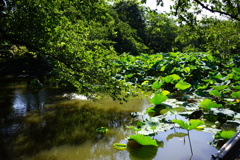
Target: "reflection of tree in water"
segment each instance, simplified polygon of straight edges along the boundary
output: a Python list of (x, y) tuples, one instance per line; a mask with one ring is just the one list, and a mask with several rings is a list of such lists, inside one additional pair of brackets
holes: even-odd
[(21, 126), (22, 120), (26, 113), (38, 109), (42, 109), (45, 101), (46, 95), (45, 89), (35, 90), (28, 88), (28, 83), (27, 79), (20, 79), (22, 78), (17, 79), (0, 79), (0, 91), (1, 89), (0, 98), (0, 137), (2, 137), (0, 140), (0, 159), (11, 159), (13, 146), (14, 141), (19, 129)]
[(75, 145), (81, 144), (87, 141), (92, 141), (96, 142), (99, 140), (107, 140), (111, 137), (103, 134), (96, 133), (96, 129), (103, 126), (113, 129), (121, 126), (126, 124), (130, 119), (129, 112), (118, 111), (115, 109), (110, 109), (106, 110), (97, 108), (87, 103), (79, 107), (81, 104), (78, 102), (71, 104), (64, 104), (64, 102), (57, 105), (47, 107), (46, 111), (41, 115), (39, 111), (30, 113), (26, 116), (24, 125), (22, 127), (22, 133), (18, 137), (16, 143), (16, 149), (19, 153), (29, 155), (33, 155), (40, 151), (40, 150), (52, 148), (53, 146), (57, 146), (66, 144)]

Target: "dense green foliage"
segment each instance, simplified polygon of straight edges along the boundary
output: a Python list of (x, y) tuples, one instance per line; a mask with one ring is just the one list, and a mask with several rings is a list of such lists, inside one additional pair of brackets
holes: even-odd
[[(192, 85), (188, 90), (189, 92), (197, 89), (203, 83), (199, 83), (207, 76), (214, 76), (218, 75), (218, 70), (220, 74), (223, 64), (225, 68), (232, 67), (238, 60), (231, 57), (239, 54), (239, 19), (238, 11), (232, 7), (238, 2), (233, 1), (231, 4), (219, 4), (214, 1), (210, 1), (213, 10), (219, 9), (234, 20), (219, 20), (212, 18), (204, 18), (199, 22), (192, 19), (185, 24), (179, 23), (166, 15), (142, 6), (137, 0), (122, 0), (110, 2), (104, 0), (84, 1), (71, 0), (73, 1), (60, 0), (52, 1), (15, 0), (13, 1), (1, 1), (0, 4), (0, 62), (2, 74), (11, 74), (14, 69), (18, 74), (30, 74), (34, 73), (41, 82), (47, 84), (64, 84), (74, 86), (78, 91), (88, 95), (94, 94), (99, 91), (108, 93), (115, 97), (125, 91), (130, 91), (129, 83), (124, 82), (129, 81), (140, 84), (148, 79), (151, 83), (160, 77), (165, 77), (164, 84), (160, 84), (167, 88), (166, 89), (176, 85), (188, 83)], [(200, 1), (193, 0), (193, 4), (187, 1), (176, 1), (174, 8), (180, 20), (193, 18), (193, 14), (188, 12), (181, 14), (194, 5), (201, 5)], [(208, 52), (213, 54), (191, 53), (185, 57), (181, 54), (177, 53), (173, 53), (171, 51), (191, 52)], [(226, 60), (224, 64), (214, 60), (213, 56)], [(181, 82), (171, 77), (171, 75), (178, 75)], [(152, 54), (170, 52), (169, 54), (162, 54), (154, 55)], [(125, 56), (125, 52), (136, 56)], [(222, 76), (227, 76), (230, 69)], [(199, 8), (194, 8), (195, 10), (198, 14)], [(206, 58), (211, 61), (200, 60)], [(44, 75), (45, 79), (40, 77)], [(236, 4), (238, 8), (240, 4)]]

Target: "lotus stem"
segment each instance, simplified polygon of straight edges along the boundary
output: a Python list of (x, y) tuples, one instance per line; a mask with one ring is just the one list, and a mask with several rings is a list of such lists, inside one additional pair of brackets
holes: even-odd
[(192, 156), (193, 154), (193, 152), (191, 143), (189, 131), (188, 129), (188, 137), (190, 146), (191, 154)]

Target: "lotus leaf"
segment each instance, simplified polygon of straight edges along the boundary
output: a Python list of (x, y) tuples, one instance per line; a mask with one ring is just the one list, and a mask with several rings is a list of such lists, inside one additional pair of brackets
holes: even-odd
[(156, 105), (158, 105), (167, 100), (169, 98), (167, 96), (162, 94), (163, 93), (157, 93), (159, 94), (155, 94), (154, 97), (149, 101), (152, 103)]
[(96, 132), (101, 133), (106, 133), (110, 130), (106, 127), (101, 127), (99, 128), (98, 129), (97, 127)]
[(160, 87), (164, 84), (162, 82), (156, 81), (155, 81), (152, 86), (152, 89), (160, 89)]
[(213, 101), (209, 99), (205, 99), (200, 103), (200, 107), (208, 110), (211, 108), (218, 108), (222, 106), (221, 104), (218, 104), (214, 102), (211, 102)]
[(158, 147), (157, 141), (153, 139), (149, 136), (145, 136), (140, 134), (135, 134), (137, 135), (133, 135), (129, 136), (129, 140), (133, 140), (140, 144), (141, 145), (150, 145)]
[(230, 95), (234, 98), (240, 99), (240, 91), (236, 92), (234, 92)]
[(228, 131), (220, 131), (216, 133), (215, 138), (218, 138), (229, 139), (235, 135), (237, 133), (234, 131), (230, 130)]
[(238, 68), (232, 68), (232, 70), (233, 72), (238, 74), (239, 76), (240, 74), (240, 69)]
[(167, 83), (169, 83), (173, 81), (175, 79), (173, 77), (169, 75), (170, 76), (163, 77), (163, 81)]
[(196, 128), (204, 124), (205, 124), (204, 121), (197, 119), (193, 119), (188, 122), (189, 123), (182, 121), (184, 120), (179, 120), (173, 119), (172, 122), (177, 123), (179, 125), (184, 129), (188, 130), (188, 131)]
[(184, 70), (184, 72), (189, 73), (191, 71), (190, 67), (185, 67)]
[(180, 79), (180, 76), (176, 74), (171, 74), (173, 75), (169, 75), (174, 79), (172, 80), (176, 80), (175, 81)]
[(209, 94), (214, 96), (221, 97), (221, 95), (219, 91), (217, 90), (211, 90), (209, 93)]
[(126, 149), (127, 147), (127, 145), (126, 144), (114, 143), (114, 145), (113, 145), (115, 149), (122, 151)]
[(229, 86), (223, 85), (224, 86), (220, 85), (218, 86), (213, 86), (214, 89), (220, 91), (218, 90), (222, 90), (228, 87)]
[(175, 88), (182, 90), (184, 90), (192, 86), (191, 85), (191, 84), (188, 83), (181, 80), (181, 81), (178, 82), (175, 86)]

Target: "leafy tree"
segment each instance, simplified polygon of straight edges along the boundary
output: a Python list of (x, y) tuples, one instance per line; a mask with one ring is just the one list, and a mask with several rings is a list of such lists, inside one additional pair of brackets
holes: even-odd
[(170, 52), (174, 49), (175, 43), (175, 39), (177, 36), (177, 30), (178, 28), (176, 24), (173, 19), (169, 18), (168, 18), (166, 14), (162, 14), (158, 13), (154, 10), (149, 10), (146, 15), (146, 21), (147, 25), (146, 32), (148, 40), (147, 42), (147, 46), (155, 52), (153, 53), (166, 52)]
[(0, 26), (1, 48), (3, 48), (3, 44), (10, 46), (14, 45), (18, 47), (25, 46), (27, 53), (35, 55), (39, 58), (49, 61), (54, 68), (52, 73), (56, 73), (56, 82), (66, 82), (71, 84), (84, 94), (88, 95), (94, 92), (99, 91), (107, 92), (115, 96), (120, 93), (123, 88), (117, 87), (123, 84), (122, 82), (115, 80), (113, 77), (118, 69), (113, 62), (118, 59), (117, 54), (112, 46), (112, 42), (109, 38), (114, 34), (114, 20), (108, 11), (110, 7), (104, 0), (89, 0), (85, 1), (71, 0), (73, 1), (61, 0), (50, 1), (44, 0), (40, 1), (32, 0), (15, 0), (13, 1), (6, 1), (4, 12), (1, 12)]
[[(229, 55), (238, 54), (239, 50), (238, 48), (239, 44), (239, 33), (240, 9), (240, 5), (239, 0), (223, 0), (219, 1), (213, 0), (205, 1), (207, 0), (173, 0), (174, 4), (170, 6), (171, 10), (171, 14), (177, 16), (180, 24), (184, 26), (180, 30), (180, 35), (177, 39), (184, 43), (181, 47), (185, 48), (182, 50), (192, 51), (190, 50), (199, 51), (209, 51), (215, 54), (216, 57), (223, 58), (229, 58)], [(213, 18), (204, 18), (200, 22), (196, 17), (206, 11), (221, 15), (226, 20), (217, 20)], [(164, 0), (156, 0), (158, 5), (164, 5)], [(142, 2), (146, 2), (146, 0), (142, 0)]]
[(238, 22), (233, 21), (229, 20), (222, 20), (211, 18), (203, 18), (198, 24), (194, 26), (194, 28), (188, 25), (182, 25), (179, 29), (179, 33), (177, 39), (176, 37), (176, 41), (179, 41), (183, 46), (182, 50), (187, 52), (192, 51), (205, 51), (213, 53), (215, 56), (221, 59), (226, 59), (235, 54), (238, 54), (240, 50), (239, 48), (240, 44), (239, 25), (240, 23)]
[(146, 37), (145, 32), (144, 32), (146, 27), (145, 18), (145, 13), (144, 9), (137, 0), (120, 0), (115, 3), (113, 8), (115, 9), (118, 14), (119, 18), (124, 22), (125, 22), (130, 25), (133, 29), (136, 29), (138, 35), (145, 43), (145, 39)]
[(139, 55), (139, 53), (149, 53), (149, 49), (146, 45), (146, 31), (145, 33), (146, 25), (144, 15), (145, 14), (144, 10), (136, 0), (130, 0), (126, 1), (122, 0), (120, 1), (116, 1), (113, 6), (114, 11), (117, 12), (112, 14), (116, 16), (114, 16), (116, 21), (116, 29), (115, 27), (116, 36), (114, 36), (112, 40), (116, 42), (114, 46), (117, 52), (121, 53), (126, 52), (127, 52), (133, 55)]
[[(234, 20), (239, 21), (240, 21), (240, 5), (239, 0), (208, 0), (210, 1), (204, 0), (173, 0), (174, 4), (171, 8), (172, 9), (172, 13), (177, 16), (182, 20), (186, 20), (191, 23), (196, 22), (196, 15), (200, 14), (205, 11), (207, 11), (220, 14), (221, 16), (225, 16)], [(159, 5), (164, 5), (164, 1), (162, 0), (156, 0), (158, 6)], [(144, 3), (148, 0), (142, 0), (143, 4)]]

